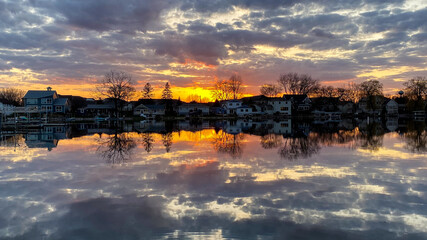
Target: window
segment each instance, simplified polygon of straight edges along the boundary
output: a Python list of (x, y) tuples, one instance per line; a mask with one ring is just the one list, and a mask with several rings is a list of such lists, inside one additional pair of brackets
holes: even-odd
[(37, 104), (37, 99), (27, 99), (26, 102), (28, 104)]
[(62, 112), (62, 106), (55, 106), (55, 112)]
[(281, 107), (281, 109), (279, 110), (284, 111), (288, 111), (290, 109), (287, 107)]
[(244, 110), (247, 112), (248, 112), (248, 109)]
[(52, 111), (52, 106), (46, 106), (47, 111)]
[(52, 104), (52, 98), (42, 98), (41, 103), (44, 104)]

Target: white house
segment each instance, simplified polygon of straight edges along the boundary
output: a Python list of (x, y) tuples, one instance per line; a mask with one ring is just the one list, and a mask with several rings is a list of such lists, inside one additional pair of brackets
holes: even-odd
[(291, 115), (292, 104), (290, 100), (287, 100), (283, 98), (269, 98), (268, 100), (268, 104), (272, 106), (272, 113), (278, 113), (282, 114)]
[(250, 115), (253, 113), (252, 110), (252, 108), (248, 106), (244, 105), (242, 105), (242, 106), (235, 109), (235, 113), (239, 116), (243, 116)]
[(223, 102), (222, 106), (225, 110), (225, 113), (228, 114), (237, 114), (236, 109), (242, 107), (242, 102), (238, 100), (228, 100), (224, 102)]

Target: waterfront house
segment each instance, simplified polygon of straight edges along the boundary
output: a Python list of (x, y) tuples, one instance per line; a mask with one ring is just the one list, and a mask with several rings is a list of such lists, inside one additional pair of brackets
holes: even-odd
[(272, 114), (282, 114), (291, 115), (292, 111), (292, 108), (291, 101), (287, 100), (283, 98), (268, 98), (267, 100), (267, 104), (272, 106)]
[(399, 106), (397, 102), (395, 100), (391, 99), (385, 98), (383, 105), (384, 105), (385, 113), (388, 115), (398, 115), (399, 111), (398, 113)]
[(311, 109), (312, 103), (312, 102), (309, 97), (305, 94), (299, 94), (301, 95), (295, 94), (284, 94), (283, 97), (286, 100), (291, 102), (292, 106), (292, 110), (298, 112), (307, 112)]
[(343, 114), (353, 114), (355, 112), (356, 104), (350, 101), (339, 101), (337, 106), (338, 110), (339, 111)]
[(230, 115), (237, 114), (237, 112), (236, 110), (241, 107), (242, 107), (242, 101), (238, 100), (227, 100), (222, 103), (222, 106), (225, 110), (226, 114)]
[(178, 115), (185, 116), (191, 116), (204, 115), (208, 115), (209, 113), (209, 106), (201, 103), (183, 103), (182, 105), (178, 106)]
[(69, 111), (69, 102), (68, 98), (63, 98), (58, 96), (57, 92), (48, 87), (47, 90), (29, 90), (23, 98), (24, 106), (27, 107), (36, 107), (42, 113), (65, 113)]
[(381, 113), (383, 106), (384, 101), (384, 97), (379, 95), (377, 96), (372, 96), (369, 98), (365, 97), (361, 98), (358, 104), (358, 111), (363, 113), (379, 115)]
[(112, 116), (114, 112), (115, 107), (113, 102), (96, 101), (93, 103), (89, 104), (85, 107), (81, 108), (79, 108), (79, 113), (86, 116)]
[(147, 105), (141, 104), (134, 108), (133, 115), (137, 116), (141, 116), (142, 114), (147, 117), (149, 118), (153, 118), (157, 116), (164, 116), (165, 114), (165, 105), (151, 105), (145, 104)]
[(252, 113), (252, 108), (248, 106), (244, 105), (241, 106), (235, 109), (235, 113), (239, 116), (245, 116), (252, 115), (253, 111)]

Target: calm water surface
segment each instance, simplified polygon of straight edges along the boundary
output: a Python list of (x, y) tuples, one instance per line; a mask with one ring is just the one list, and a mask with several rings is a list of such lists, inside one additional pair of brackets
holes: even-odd
[(398, 123), (341, 123), (333, 125), (314, 125), (287, 120), (282, 122), (255, 123), (247, 122), (190, 125), (186, 123), (134, 123), (123, 127), (120, 131), (101, 126), (76, 125), (71, 128), (59, 127), (40, 132), (19, 134), (3, 134), (0, 149), (0, 239), (427, 239), (427, 135), (424, 122), (402, 124)]

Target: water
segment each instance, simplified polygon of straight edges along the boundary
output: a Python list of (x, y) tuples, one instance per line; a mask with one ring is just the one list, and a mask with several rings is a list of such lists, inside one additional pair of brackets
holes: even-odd
[(203, 122), (158, 123), (142, 122), (126, 124), (117, 130), (104, 125), (77, 124), (71, 127), (59, 127), (44, 129), (40, 132), (16, 134), (3, 134), (0, 149), (0, 239), (400, 239), (427, 239), (427, 136), (425, 122), (403, 122), (396, 120), (380, 122), (363, 122), (344, 121), (340, 123), (316, 124), (293, 120), (286, 120), (279, 122), (270, 121), (261, 123), (249, 121), (207, 123)]

